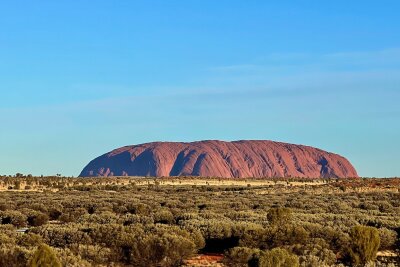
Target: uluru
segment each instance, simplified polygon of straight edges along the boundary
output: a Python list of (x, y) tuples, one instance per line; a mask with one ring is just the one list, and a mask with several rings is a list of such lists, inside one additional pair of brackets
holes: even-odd
[(207, 141), (187, 142), (155, 142), (122, 147), (105, 154), (91, 161), (83, 170), (79, 176), (84, 177), (134, 176), (158, 177), (173, 176), (190, 176), (236, 178), (290, 177), (309, 178), (341, 178), (358, 177), (356, 170), (348, 160), (342, 156), (313, 147), (279, 142), (259, 140), (245, 140), (228, 142), (212, 140)]

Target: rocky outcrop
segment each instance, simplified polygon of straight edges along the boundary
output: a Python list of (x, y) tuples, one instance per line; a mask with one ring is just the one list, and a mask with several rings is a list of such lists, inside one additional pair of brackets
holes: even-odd
[(130, 176), (150, 176), (154, 177), (169, 176), (191, 176), (237, 178), (258, 177), (310, 177), (337, 178), (358, 177), (356, 170), (347, 159), (339, 155), (308, 146), (289, 144), (280, 142), (251, 140), (227, 142), (221, 141), (203, 141), (187, 143), (181, 142), (156, 142), (124, 147), (114, 150), (95, 159), (86, 166), (81, 173), (81, 177)]

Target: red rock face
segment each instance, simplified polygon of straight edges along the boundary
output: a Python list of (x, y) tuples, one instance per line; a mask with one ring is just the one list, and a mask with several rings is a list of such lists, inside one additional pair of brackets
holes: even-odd
[(79, 175), (84, 177), (101, 176), (150, 176), (154, 177), (169, 176), (191, 176), (237, 178), (258, 177), (310, 177), (337, 178), (358, 177), (357, 172), (347, 159), (339, 155), (327, 152), (313, 147), (269, 141), (236, 141), (232, 142), (214, 141), (201, 141), (192, 143), (174, 142), (156, 142), (124, 147), (115, 150), (99, 157), (89, 163)]

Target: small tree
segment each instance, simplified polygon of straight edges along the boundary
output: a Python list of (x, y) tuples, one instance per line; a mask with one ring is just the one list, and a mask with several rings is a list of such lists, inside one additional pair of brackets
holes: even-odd
[(21, 181), (15, 181), (14, 184), (14, 189), (16, 190), (20, 190), (21, 188)]
[(61, 267), (61, 264), (56, 254), (52, 249), (52, 248), (45, 244), (41, 244), (31, 257), (28, 264), (29, 267)]
[(349, 250), (349, 255), (352, 265), (356, 266), (365, 264), (370, 261), (375, 261), (377, 252), (380, 245), (380, 240), (379, 233), (377, 229), (373, 227), (363, 226), (359, 225), (352, 228), (350, 234), (351, 242)]

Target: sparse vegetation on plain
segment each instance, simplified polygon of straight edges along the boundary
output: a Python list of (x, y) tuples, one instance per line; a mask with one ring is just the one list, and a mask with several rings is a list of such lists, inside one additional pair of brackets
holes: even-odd
[(400, 179), (314, 179), (260, 179), (176, 178), (94, 178), (30, 177), (19, 174), (18, 177), (1, 177), (0, 182), (0, 266), (41, 266), (46, 263), (50, 266), (243, 266), (371, 266), (399, 266), (400, 198)]

